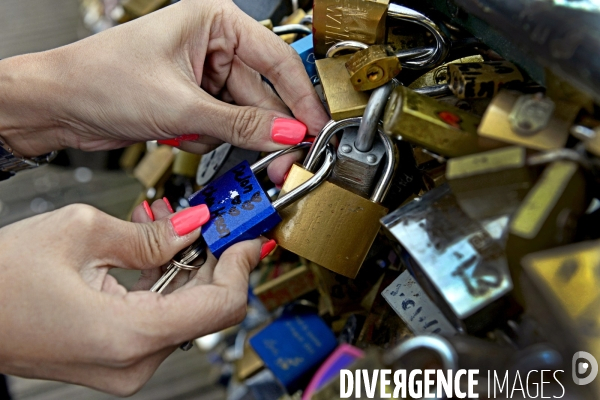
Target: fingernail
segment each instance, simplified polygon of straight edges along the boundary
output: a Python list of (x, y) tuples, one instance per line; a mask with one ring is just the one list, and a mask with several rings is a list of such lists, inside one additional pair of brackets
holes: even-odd
[(175, 212), (172, 207), (169, 201), (166, 197), (163, 197), (163, 201), (164, 201), (168, 209), (171, 213), (174, 213)]
[(180, 141), (193, 141), (199, 139), (200, 135), (196, 134), (185, 134), (187, 135), (182, 135), (177, 137), (176, 139)]
[(277, 242), (272, 239), (262, 245), (261, 249), (260, 260), (262, 260), (268, 256), (275, 248), (277, 246)]
[(150, 206), (147, 200), (145, 200), (142, 204), (145, 211), (149, 218), (153, 221), (155, 221), (155, 218)]
[(170, 220), (174, 229), (178, 236), (184, 236), (199, 228), (207, 222), (210, 218), (210, 211), (206, 205), (202, 204), (197, 206), (188, 208), (174, 215)]
[(180, 145), (180, 140), (178, 139), (167, 139), (163, 140), (158, 140), (157, 143), (174, 147), (179, 147)]
[(273, 122), (271, 134), (272, 140), (280, 144), (289, 145), (296, 145), (302, 141), (307, 132), (307, 127), (302, 123), (296, 120), (283, 118), (275, 118)]

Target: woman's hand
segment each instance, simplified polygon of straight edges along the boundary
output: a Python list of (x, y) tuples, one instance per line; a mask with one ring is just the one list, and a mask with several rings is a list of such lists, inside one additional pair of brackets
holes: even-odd
[[(152, 14), (64, 47), (47, 52), (11, 58), (0, 62), (0, 135), (21, 155), (34, 156), (65, 147), (93, 150), (111, 149), (146, 140), (172, 139), (184, 150), (202, 154), (223, 141), (249, 149), (272, 151), (300, 142), (307, 132), (316, 135), (328, 119), (299, 58), (290, 46), (241, 11), (229, 0), (184, 0)], [(274, 182), (279, 184), (291, 163), (289, 156), (286, 161), (279, 161), (269, 172)], [(281, 100), (261, 78), (262, 74), (273, 84)], [(291, 117), (289, 109), (302, 124)]]
[[(208, 217), (203, 205), (173, 215), (163, 201), (159, 200), (145, 211), (140, 205), (134, 212), (135, 223), (120, 221), (88, 206), (75, 205), (18, 222), (0, 230), (0, 372), (27, 377), (57, 380), (81, 384), (118, 395), (129, 395), (138, 390), (152, 375), (161, 362), (182, 342), (214, 332), (241, 321), (245, 315), (249, 272), (258, 264), (264, 238), (237, 244), (226, 251), (218, 262), (211, 255), (203, 267), (188, 280), (189, 276), (183, 273), (171, 286), (180, 288), (165, 296), (147, 291), (161, 274), (160, 266), (168, 262), (176, 252), (189, 245), (199, 237), (199, 227)], [(142, 270), (142, 276), (134, 291), (129, 292), (106, 272), (113, 267)]]

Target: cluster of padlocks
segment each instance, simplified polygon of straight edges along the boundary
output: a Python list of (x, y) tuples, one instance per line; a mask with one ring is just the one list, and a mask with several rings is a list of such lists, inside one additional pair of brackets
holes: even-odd
[[(315, 0), (311, 12), (298, 7), (283, 25), (263, 22), (295, 48), (332, 119), (315, 140), (302, 164), (293, 166), (280, 192), (256, 175), (278, 153), (251, 166), (259, 155), (226, 145), (204, 156), (195, 175), (201, 190), (190, 196), (191, 190), (177, 192), (177, 205), (209, 204), (213, 219), (202, 229), (205, 242), (216, 257), (234, 243), (263, 234), (276, 240), (280, 247), (252, 273), (248, 316), (241, 325), (196, 341), (197, 345), (219, 360), (230, 399), (287, 399), (386, 398), (445, 398), (443, 393), (428, 397), (414, 381), (396, 382), (394, 371), (446, 371), (477, 370), (478, 385), (470, 388), (467, 375), (455, 382), (454, 396), (473, 391), (480, 398), (537, 398), (594, 399), (600, 396), (595, 355), (600, 356), (600, 237), (597, 192), (600, 149), (600, 118), (594, 97), (563, 75), (544, 68), (542, 81), (517, 53), (519, 42), (499, 43), (491, 28), (471, 16), (463, 17), (468, 30), (454, 24), (428, 1), (424, 11), (406, 7), (415, 1), (363, 0)], [(174, 155), (160, 149), (146, 155), (135, 172), (154, 198)], [(375, 392), (368, 384), (376, 372), (392, 371)], [(452, 1), (442, 2), (451, 15), (463, 13)], [(186, 182), (195, 174), (196, 159)], [(351, 381), (356, 390), (347, 395)]]

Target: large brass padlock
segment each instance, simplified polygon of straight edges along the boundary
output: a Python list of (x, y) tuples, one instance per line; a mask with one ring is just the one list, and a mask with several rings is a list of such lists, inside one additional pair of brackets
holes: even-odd
[[(380, 228), (378, 220), (387, 214), (387, 209), (379, 204), (384, 197), (392, 180), (396, 161), (395, 147), (389, 138), (380, 131), (379, 135), (383, 141), (386, 148), (386, 162), (381, 177), (369, 199), (361, 197), (334, 184), (326, 181), (312, 192), (280, 213), (283, 220), (271, 233), (272, 238), (276, 240), (280, 246), (337, 273), (352, 278), (356, 276)], [(294, 165), (291, 170), (281, 192), (286, 193), (301, 184), (313, 175), (312, 171), (319, 157), (320, 150), (338, 132), (346, 128), (360, 125), (361, 117), (336, 122), (332, 121), (327, 124), (315, 142), (302, 167)]]
[(368, 44), (384, 43), (385, 35), (385, 21), (390, 0), (315, 0), (313, 16), (314, 50), (316, 58), (323, 57), (331, 46), (341, 41), (353, 40)]
[(402, 139), (416, 144), (441, 155), (449, 157), (457, 157), (476, 153), (504, 146), (503, 143), (491, 139), (483, 138), (477, 135), (477, 127), (480, 121), (479, 117), (454, 107), (442, 104), (436, 100), (415, 92), (403, 86), (399, 86), (392, 93), (384, 114), (384, 130), (387, 134), (402, 137)]

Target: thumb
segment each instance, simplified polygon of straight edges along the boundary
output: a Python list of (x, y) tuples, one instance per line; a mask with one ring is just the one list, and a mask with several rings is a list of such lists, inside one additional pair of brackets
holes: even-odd
[(302, 142), (307, 133), (307, 126), (287, 115), (273, 110), (257, 107), (232, 105), (213, 99), (208, 100), (203, 96), (199, 101), (198, 108), (201, 112), (197, 112), (189, 119), (191, 126), (187, 127), (190, 132), (197, 132), (212, 136), (236, 146), (251, 150), (264, 151), (276, 151)]
[(150, 223), (133, 223), (123, 222), (121, 234), (114, 235), (113, 243), (105, 243), (110, 247), (109, 252), (115, 256), (115, 260), (112, 264), (117, 267), (133, 269), (143, 269), (154, 268), (168, 263), (176, 253), (197, 240), (200, 234), (199, 228), (209, 220), (210, 214), (207, 205), (191, 207), (174, 214), (169, 218)]

